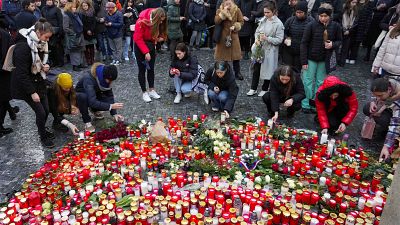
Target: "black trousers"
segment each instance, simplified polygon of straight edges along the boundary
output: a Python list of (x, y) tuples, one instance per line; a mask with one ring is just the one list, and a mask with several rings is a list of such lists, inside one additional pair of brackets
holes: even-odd
[[(253, 73), (251, 87), (252, 90), (257, 90), (258, 84), (259, 84), (260, 74), (261, 64), (259, 63), (255, 63), (253, 66)], [(262, 86), (262, 90), (265, 91), (267, 91), (269, 87), (270, 80), (264, 80), (264, 82)]]
[(52, 35), (49, 47), (49, 58), (52, 64), (52, 66), (63, 66), (64, 64), (64, 50), (62, 38), (57, 35), (54, 35), (54, 38)]
[(343, 36), (341, 52), (341, 60), (340, 58), (341, 63), (345, 63), (346, 58), (347, 59), (352, 60), (356, 60), (360, 43), (360, 42), (355, 41), (356, 38), (355, 35), (351, 34), (347, 35), (345, 35)]
[(243, 37), (239, 37), (240, 44), (241, 48), (242, 51), (249, 52), (251, 47), (250, 45), (250, 41), (251, 37), (249, 36), (241, 36)]
[[(268, 91), (262, 98), (264, 103), (266, 104), (268, 112), (271, 114), (276, 113), (272, 111), (271, 103), (272, 104), (270, 92)], [(301, 108), (301, 101), (297, 102), (294, 101), (292, 105), (293, 106), (287, 107), (287, 114), (289, 115), (293, 115), (295, 112), (300, 110)], [(279, 103), (284, 103), (287, 99), (288, 98), (282, 97), (279, 99)]]
[(291, 48), (287, 46), (283, 46), (282, 49), (282, 58), (283, 64), (285, 64), (291, 66), (294, 71), (300, 74), (302, 67), (300, 60), (300, 52), (296, 52)]
[(155, 53), (155, 49), (150, 49), (150, 53), (151, 59), (148, 63), (150, 68), (146, 68), (145, 59), (145, 55), (140, 51), (139, 47), (135, 44), (134, 51), (137, 63), (139, 70), (138, 78), (139, 82), (142, 92), (146, 92), (147, 88), (146, 87), (146, 70), (147, 72), (147, 80), (149, 87), (150, 88), (154, 88), (154, 71), (155, 59), (156, 55)]
[(329, 127), (328, 132), (331, 134), (335, 133), (339, 127), (342, 122), (342, 119), (345, 117), (349, 110), (349, 106), (346, 104), (338, 106), (337, 106), (331, 111), (327, 113), (328, 120), (329, 124)]
[(32, 109), (34, 111), (36, 118), (36, 124), (40, 138), (43, 139), (46, 137), (46, 126), (45, 128), (47, 118), (49, 113), (49, 107), (48, 102), (47, 95), (42, 95), (44, 96), (40, 96), (40, 102), (35, 102), (30, 98), (23, 99)]
[[(77, 92), (76, 95), (77, 101), (77, 105), (82, 116), (83, 122), (86, 123), (91, 122), (91, 118), (89, 114), (89, 108), (93, 111), (95, 112), (100, 111), (105, 111), (103, 110), (98, 109), (94, 108), (91, 108), (89, 105), (88, 97), (86, 93), (82, 92)], [(112, 97), (108, 97), (104, 98), (98, 99), (99, 101), (104, 102), (111, 104), (115, 103), (114, 102)]]
[(5, 117), (7, 113), (7, 112), (11, 112), (13, 110), (8, 100), (6, 101), (1, 101), (0, 104), (0, 125), (1, 127), (4, 123)]

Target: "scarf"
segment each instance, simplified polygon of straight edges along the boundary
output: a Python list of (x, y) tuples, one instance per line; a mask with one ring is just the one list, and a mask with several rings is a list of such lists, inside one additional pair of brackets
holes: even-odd
[[(40, 41), (35, 31), (34, 26), (30, 27), (32, 28), (27, 29), (23, 28), (24, 29), (20, 29), (19, 33), (27, 39), (28, 46), (29, 46), (31, 50), (32, 60), (32, 65), (31, 70), (32, 74), (36, 74), (40, 72), (41, 75), (43, 79), (46, 79), (46, 73), (42, 71), (42, 69), (43, 65), (47, 64), (48, 60), (48, 43), (43, 41)], [(40, 58), (39, 53), (40, 52), (44, 52), (43, 59)]]
[(89, 7), (89, 9), (87, 10), (82, 10), (82, 9), (78, 12), (80, 13), (84, 16), (91, 17), (94, 15), (94, 11), (93, 7)]
[(106, 82), (104, 78), (104, 72), (103, 74), (104, 66), (105, 65), (98, 65), (96, 69), (96, 80), (99, 86), (99, 89), (102, 91), (106, 91), (111, 90), (109, 83)]
[(349, 30), (353, 25), (356, 18), (355, 18), (354, 14), (354, 10), (350, 10), (350, 13), (346, 12), (343, 13), (343, 16), (342, 25), (344, 29)]

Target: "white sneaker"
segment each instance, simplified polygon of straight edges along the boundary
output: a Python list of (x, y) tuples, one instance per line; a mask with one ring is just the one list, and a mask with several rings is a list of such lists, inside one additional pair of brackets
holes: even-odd
[(111, 65), (115, 65), (116, 61), (114, 60), (109, 64)]
[(153, 91), (148, 92), (149, 96), (152, 98), (156, 99), (160, 99), (160, 94), (159, 96), (155, 90), (151, 90)]
[(219, 109), (215, 107), (210, 108), (213, 110), (211, 111), (218, 112), (219, 110)]
[(208, 91), (206, 90), (203, 95), (203, 98), (206, 104), (208, 105), (209, 103)]
[(85, 130), (91, 132), (91, 133), (95, 132), (95, 127), (90, 123), (92, 122), (87, 122), (89, 123), (85, 123)]
[(266, 92), (267, 91), (262, 91), (257, 95), (260, 97), (264, 96), (264, 95)]
[(126, 61), (129, 61), (129, 58), (127, 57), (123, 59)]
[(145, 102), (147, 103), (152, 101), (150, 97), (148, 92), (144, 92), (146, 93), (143, 93), (143, 97), (142, 97)]
[(176, 104), (180, 103), (180, 102), (182, 98), (182, 94), (181, 93), (177, 93), (176, 98), (175, 96), (174, 103)]
[(255, 90), (251, 89), (247, 92), (247, 96), (252, 96), (256, 94), (258, 92)]
[(120, 61), (116, 60), (118, 61), (115, 61), (114, 65), (116, 66), (120, 65)]
[(189, 93), (184, 95), (185, 98), (190, 98), (192, 94), (191, 92)]
[(355, 60), (349, 60), (349, 64), (355, 64)]
[(350, 60), (348, 59), (346, 59), (346, 63), (349, 64), (350, 62)]

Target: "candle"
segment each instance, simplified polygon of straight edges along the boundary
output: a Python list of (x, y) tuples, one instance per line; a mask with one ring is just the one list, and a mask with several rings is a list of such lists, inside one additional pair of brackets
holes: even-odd
[(328, 140), (328, 135), (326, 134), (321, 134), (320, 144), (323, 144), (327, 142)]

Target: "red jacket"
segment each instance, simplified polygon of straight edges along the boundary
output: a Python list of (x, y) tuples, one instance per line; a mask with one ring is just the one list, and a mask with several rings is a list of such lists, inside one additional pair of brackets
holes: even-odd
[(151, 34), (151, 29), (152, 27), (150, 21), (151, 12), (155, 9), (153, 8), (148, 8), (150, 9), (146, 9), (141, 12), (135, 26), (135, 31), (133, 35), (134, 42), (139, 48), (142, 53), (145, 54), (149, 53), (150, 51), (145, 42), (151, 42), (155, 43), (155, 41)]
[[(328, 76), (324, 81), (317, 91), (315, 101), (318, 118), (322, 129), (326, 129), (330, 127), (328, 118), (327, 114), (333, 110), (338, 104), (337, 99), (331, 99), (330, 95), (336, 92), (339, 93), (339, 96), (346, 96), (343, 101), (349, 106), (349, 110), (342, 120), (343, 124), (349, 125), (353, 120), (357, 114), (358, 110), (358, 103), (356, 95), (349, 85), (341, 80), (337, 77), (333, 76)], [(327, 104), (329, 106), (327, 109)]]

